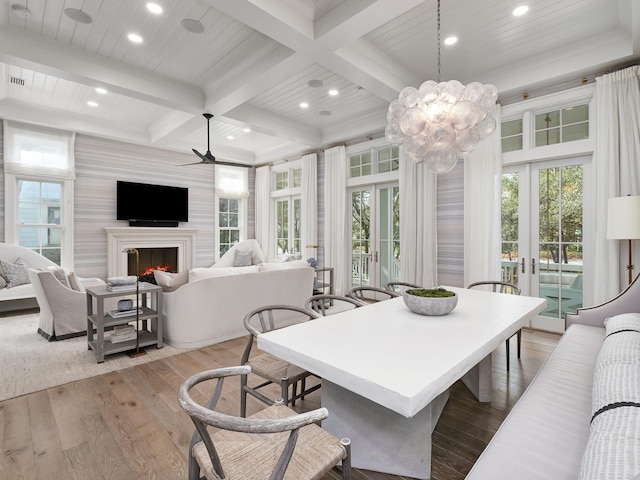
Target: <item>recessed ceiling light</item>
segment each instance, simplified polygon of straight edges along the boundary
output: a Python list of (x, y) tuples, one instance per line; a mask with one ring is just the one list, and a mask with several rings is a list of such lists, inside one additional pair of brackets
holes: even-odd
[(155, 14), (159, 14), (163, 13), (163, 9), (159, 4), (152, 2), (148, 2), (146, 5), (147, 10), (152, 13)]
[(11, 6), (11, 8), (12, 12), (17, 16), (23, 18), (27, 18), (29, 17), (31, 13), (29, 9), (25, 6), (15, 4)]
[(515, 16), (520, 16), (525, 14), (528, 12), (529, 8), (527, 5), (522, 5), (515, 8), (512, 13)]
[(78, 23), (89, 24), (93, 22), (93, 18), (85, 12), (81, 10), (73, 8), (67, 8), (63, 11), (67, 17)]
[(324, 116), (329, 116), (333, 114), (331, 113), (333, 112), (324, 110), (319, 112), (319, 115)]
[(188, 31), (194, 33), (201, 33), (204, 31), (204, 27), (200, 21), (193, 19), (184, 19), (181, 21), (181, 25)]
[(94, 101), (88, 101), (87, 104), (88, 106), (93, 107), (98, 107), (98, 103)]
[(302, 102), (299, 104), (300, 108), (305, 109), (309, 107), (309, 104), (306, 102)]
[(228, 135), (226, 138), (229, 140), (233, 140), (235, 137), (232, 135)]
[(108, 93), (107, 90), (101, 87), (97, 87), (96, 89), (95, 87), (95, 91), (100, 94), (104, 94)]
[(336, 89), (332, 89), (328, 91), (328, 94), (331, 96), (337, 96), (339, 93), (340, 92)]
[(313, 79), (309, 81), (308, 82), (308, 86), (314, 88), (318, 88), (323, 86), (323, 80)]
[(445, 45), (453, 45), (457, 43), (458, 39), (456, 36), (450, 36), (445, 39), (444, 42)]
[(127, 36), (128, 39), (133, 43), (138, 43), (138, 44), (143, 42), (143, 38), (139, 35), (134, 33), (129, 33)]
[(252, 132), (251, 131), (251, 129), (249, 128), (245, 128), (242, 130), (246, 133)]

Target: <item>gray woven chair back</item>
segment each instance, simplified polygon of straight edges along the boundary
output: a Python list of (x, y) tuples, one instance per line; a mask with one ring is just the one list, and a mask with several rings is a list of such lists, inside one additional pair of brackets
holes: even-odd
[(401, 295), (393, 291), (376, 287), (368, 286), (359, 286), (351, 289), (346, 296), (367, 303), (373, 303), (401, 296)]
[(350, 309), (359, 307), (365, 305), (365, 303), (359, 300), (345, 296), (330, 294), (318, 294), (307, 299), (305, 303), (305, 308), (316, 312), (323, 316), (329, 315)]

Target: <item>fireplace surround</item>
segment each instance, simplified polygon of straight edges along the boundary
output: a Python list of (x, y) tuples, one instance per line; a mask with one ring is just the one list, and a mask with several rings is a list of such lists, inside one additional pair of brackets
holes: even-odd
[(176, 248), (177, 271), (190, 270), (195, 264), (195, 252), (194, 248), (197, 229), (181, 228), (146, 227), (106, 227), (107, 241), (107, 269), (108, 277), (123, 276), (128, 275), (128, 255), (122, 252), (128, 248), (144, 249), (163, 248)]

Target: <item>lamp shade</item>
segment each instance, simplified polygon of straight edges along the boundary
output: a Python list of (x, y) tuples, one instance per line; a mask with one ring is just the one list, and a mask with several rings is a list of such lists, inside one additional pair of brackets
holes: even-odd
[(634, 239), (640, 239), (640, 195), (635, 196), (628, 196), (609, 198), (608, 206), (607, 239), (627, 240)]

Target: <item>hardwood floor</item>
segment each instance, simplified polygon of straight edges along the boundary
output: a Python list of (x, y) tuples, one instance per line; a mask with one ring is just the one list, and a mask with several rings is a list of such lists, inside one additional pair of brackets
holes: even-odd
[[(188, 417), (179, 408), (176, 398), (177, 387), (191, 374), (208, 369), (238, 364), (246, 339), (237, 339), (175, 356), (0, 402), (0, 479), (187, 479), (187, 445), (194, 428)], [(463, 479), (494, 433), (556, 344), (558, 335), (524, 330), (522, 358), (517, 362), (513, 343), (510, 373), (505, 372), (505, 346), (493, 352), (494, 369), (492, 403), (481, 405), (459, 381), (452, 388), (450, 398), (433, 435), (432, 478), (436, 480)], [(228, 413), (239, 414), (239, 381), (226, 382), (220, 405)], [(356, 469), (353, 480), (397, 480), (406, 478)], [(299, 411), (319, 407), (320, 392), (316, 392), (295, 406)], [(195, 391), (194, 398), (202, 402), (211, 392), (202, 386)], [(262, 409), (263, 405), (249, 397), (249, 413)], [(331, 472), (324, 480), (341, 478), (337, 473)]]

